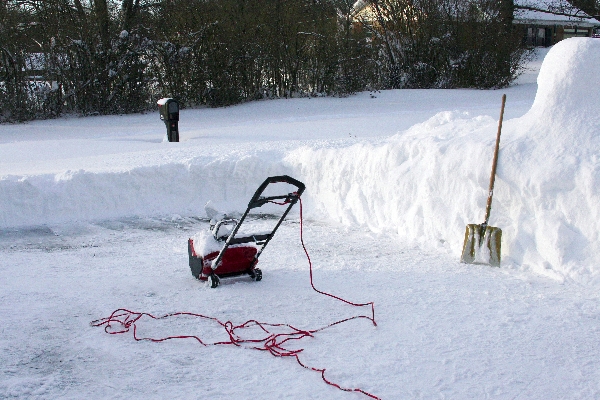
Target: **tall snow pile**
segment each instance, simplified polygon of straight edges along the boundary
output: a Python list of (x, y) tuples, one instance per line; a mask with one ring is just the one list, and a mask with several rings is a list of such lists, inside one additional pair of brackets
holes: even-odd
[[(573, 279), (583, 283), (600, 284), (600, 195), (600, 95), (600, 39), (574, 38), (560, 42), (550, 50), (542, 65), (538, 79), (538, 91), (532, 108), (522, 118), (504, 121), (490, 225), (503, 229), (502, 255), (504, 266), (518, 265), (558, 279)], [(444, 247), (460, 257), (466, 224), (483, 222), (498, 121), (490, 117), (472, 116), (457, 112), (444, 112), (395, 136), (382, 145), (359, 144), (343, 149), (301, 148), (291, 153), (286, 159), (305, 181), (316, 211), (345, 224), (367, 226), (376, 232), (395, 232), (402, 240), (436, 248)], [(498, 92), (498, 107), (502, 98)]]
[(550, 270), (567, 277), (600, 280), (600, 214), (600, 95), (600, 41), (596, 39), (574, 38), (559, 43), (546, 56), (538, 77), (538, 90), (533, 106), (527, 114), (512, 122), (505, 138), (501, 176), (505, 178), (508, 188), (505, 202), (508, 212), (506, 216), (513, 226), (514, 232), (509, 239), (511, 255), (517, 262), (529, 263), (545, 270)]

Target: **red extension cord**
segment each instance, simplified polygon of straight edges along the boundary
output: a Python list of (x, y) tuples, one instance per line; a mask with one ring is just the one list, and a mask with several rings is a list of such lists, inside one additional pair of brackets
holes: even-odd
[[(250, 320), (240, 325), (234, 325), (231, 321), (223, 322), (216, 318), (195, 313), (187, 312), (176, 312), (157, 317), (151, 314), (135, 312), (125, 309), (117, 309), (108, 317), (90, 322), (92, 326), (104, 326), (105, 333), (114, 334), (128, 333), (133, 326), (133, 338), (137, 341), (145, 340), (155, 342), (161, 342), (173, 339), (194, 339), (204, 346), (215, 345), (231, 345), (240, 346), (247, 343), (253, 349), (269, 352), (276, 357), (293, 357), (303, 367), (320, 373), (324, 382), (343, 391), (361, 393), (375, 400), (380, 398), (359, 388), (345, 388), (334, 382), (328, 380), (325, 376), (326, 369), (314, 368), (301, 362), (299, 355), (304, 349), (292, 350), (282, 347), (287, 341), (298, 340), (308, 337), (314, 337), (314, 334), (325, 329), (354, 319), (363, 318), (370, 320), (375, 327), (374, 302), (362, 303), (354, 303), (334, 295), (316, 289), (313, 283), (313, 273), (311, 260), (303, 240), (302, 200), (300, 198), (300, 237), (303, 248), (309, 263), (311, 287), (317, 292), (353, 306), (361, 307), (371, 305), (371, 316), (360, 315), (340, 320), (315, 330), (302, 330), (288, 324), (276, 324), (264, 323), (254, 320)], [(172, 336), (160, 338), (138, 337), (136, 323), (144, 316), (157, 320), (180, 316), (189, 316), (213, 321), (223, 327), (229, 336), (229, 341), (206, 343), (199, 337), (194, 335)], [(267, 335), (260, 339), (242, 339), (235, 331), (254, 326), (258, 327)], [(281, 333), (271, 333), (268, 328), (276, 328), (285, 328), (289, 332)], [(121, 327), (115, 329), (111, 324)]]

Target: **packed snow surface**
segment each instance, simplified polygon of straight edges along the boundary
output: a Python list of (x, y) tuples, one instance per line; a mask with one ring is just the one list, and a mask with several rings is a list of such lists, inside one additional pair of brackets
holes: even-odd
[[(0, 126), (0, 339), (0, 398), (201, 398), (360, 398), (360, 394), (343, 392), (323, 383), (319, 374), (300, 367), (296, 362), (246, 348), (204, 347), (193, 341), (135, 342), (130, 335), (108, 335), (88, 323), (121, 307), (160, 315), (177, 311), (196, 312), (239, 324), (251, 319), (315, 329), (365, 311), (314, 293), (308, 281), (307, 261), (298, 239), (298, 205), (261, 256), (262, 282), (237, 277), (212, 290), (192, 278), (187, 265), (187, 238), (209, 230), (203, 206), (208, 202), (233, 217), (242, 213), (258, 185), (268, 176), (286, 174), (304, 182), (304, 238), (314, 264), (316, 287), (356, 302), (374, 301), (378, 327), (359, 319), (324, 330), (297, 345), (306, 365), (327, 369), (327, 378), (346, 387), (361, 388), (382, 398), (600, 398), (599, 220), (600, 39), (567, 39), (539, 55), (543, 63), (505, 91), (457, 90), (409, 90), (362, 93), (346, 98), (308, 98), (256, 102), (228, 108), (180, 110), (180, 143), (168, 143), (158, 113), (108, 117), (70, 118)], [(490, 225), (503, 229), (502, 268), (459, 264), (466, 224), (483, 222), (502, 93), (507, 96)], [(210, 340), (223, 340), (223, 331), (191, 319), (143, 323), (139, 333), (153, 337), (194, 334)], [(250, 215), (255, 228), (267, 230), (274, 221), (270, 216)]]

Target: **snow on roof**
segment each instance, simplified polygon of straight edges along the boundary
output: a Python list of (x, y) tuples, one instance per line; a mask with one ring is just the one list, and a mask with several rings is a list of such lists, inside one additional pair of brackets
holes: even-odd
[[(515, 0), (515, 18), (513, 22), (523, 24), (533, 23), (552, 24), (558, 24), (560, 25), (569, 24), (586, 27), (600, 26), (600, 22), (565, 0)], [(369, 4), (369, 0), (357, 0), (354, 4), (352, 8), (351, 14), (355, 16), (366, 8)]]
[(571, 24), (586, 27), (599, 26), (600, 22), (590, 16), (565, 0), (515, 0), (515, 23), (531, 23), (556, 24)]

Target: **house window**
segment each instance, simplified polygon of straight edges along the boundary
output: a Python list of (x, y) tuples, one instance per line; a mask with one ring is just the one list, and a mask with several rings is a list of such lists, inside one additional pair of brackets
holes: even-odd
[(527, 45), (534, 46), (550, 46), (552, 39), (552, 30), (544, 27), (533, 26), (527, 28), (527, 36), (526, 41)]
[(589, 29), (585, 28), (571, 27), (573, 28), (565, 28), (564, 31), (564, 38), (579, 37), (588, 37), (589, 35)]
[(579, 37), (589, 37), (590, 35), (589, 29), (579, 28), (575, 29), (577, 30), (576, 35)]
[(537, 36), (539, 41), (543, 41), (545, 37), (545, 29), (543, 28), (538, 28), (537, 31)]

